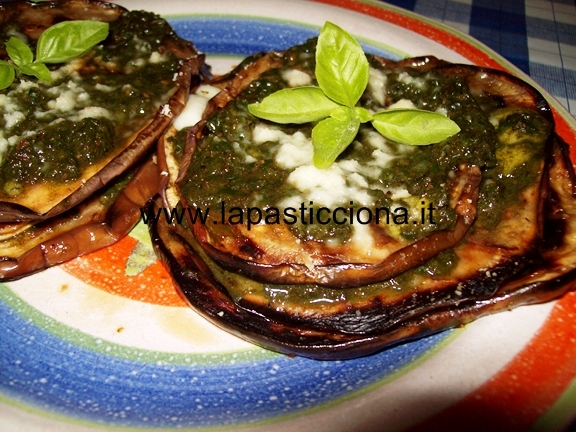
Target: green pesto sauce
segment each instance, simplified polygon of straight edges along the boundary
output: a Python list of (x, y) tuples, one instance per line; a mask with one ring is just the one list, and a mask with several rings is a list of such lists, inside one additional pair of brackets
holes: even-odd
[[(184, 193), (189, 199), (191, 204), (204, 208), (213, 207), (224, 201), (231, 206), (266, 205), (275, 202), (289, 172), (277, 169), (271, 155), (278, 143), (268, 142), (257, 146), (251, 145), (252, 130), (261, 120), (254, 117), (248, 112), (247, 105), (256, 102), (286, 86), (282, 78), (282, 71), (297, 68), (310, 74), (314, 68), (314, 42), (288, 49), (285, 57), (286, 65), (280, 69), (274, 69), (263, 74), (261, 78), (253, 82), (236, 98), (227, 105), (225, 109), (217, 112), (208, 120), (207, 127), (210, 134), (199, 142), (189, 170), (186, 182), (182, 186)], [(299, 130), (310, 136), (312, 125), (288, 126), (284, 130), (288, 133), (293, 133)], [(242, 158), (246, 155), (255, 159), (255, 163), (242, 163)], [(239, 157), (238, 146), (243, 154)]]
[[(393, 72), (380, 69), (386, 76), (386, 106), (407, 98), (418, 108), (432, 110), (442, 109), (462, 128), (459, 134), (438, 144), (427, 146), (407, 146), (387, 141), (388, 153), (395, 156), (378, 178), (369, 180), (368, 193), (375, 204), (373, 208), (399, 206), (410, 208), (423, 202), (434, 205), (433, 223), (414, 223), (413, 219), (400, 224), (402, 235), (409, 240), (417, 239), (431, 232), (453, 226), (457, 215), (449, 205), (446, 185), (448, 173), (463, 163), (479, 165), (484, 171), (491, 171), (496, 165), (496, 156), (499, 143), (498, 133), (490, 122), (490, 112), (500, 106), (498, 101), (472, 97), (463, 78), (438, 76), (433, 72)], [(280, 168), (273, 159), (279, 145), (276, 141), (256, 145), (251, 141), (252, 131), (259, 123), (274, 128), (279, 127), (250, 115), (246, 106), (288, 85), (282, 76), (287, 70), (298, 69), (313, 77), (315, 39), (303, 45), (294, 47), (287, 51), (283, 66), (265, 73), (222, 110), (214, 114), (207, 123), (210, 134), (199, 142), (185, 181), (181, 186), (190, 205), (200, 208), (218, 208), (223, 200), (227, 207), (255, 207), (264, 208), (277, 205), (283, 197), (298, 195), (297, 191), (286, 182), (291, 170)], [(324, 240), (337, 238), (343, 241), (350, 239), (352, 230), (348, 224), (311, 224), (298, 223), (289, 225), (292, 231), (302, 239)], [(370, 126), (362, 128), (355, 142), (337, 160), (356, 160), (361, 164), (370, 164), (374, 148), (369, 142), (368, 134)], [(313, 124), (303, 125), (282, 125), (282, 130), (289, 135), (299, 131), (310, 137)], [(383, 109), (367, 89), (360, 103), (371, 110)], [(402, 188), (418, 201), (392, 197), (387, 191)], [(363, 204), (344, 202), (345, 207), (358, 210)], [(542, 118), (535, 113), (534, 123), (542, 122)], [(483, 197), (492, 192), (488, 183)], [(314, 203), (310, 208), (317, 210), (322, 204)], [(247, 157), (252, 159), (252, 163), (244, 163)], [(375, 61), (371, 67), (380, 67)]]
[[(377, 206), (403, 205), (410, 206), (413, 202), (392, 197), (384, 191), (390, 188), (405, 188), (413, 196), (435, 206), (435, 224), (407, 224), (401, 228), (403, 237), (413, 240), (440, 229), (452, 227), (457, 215), (450, 207), (446, 184), (450, 174), (462, 163), (480, 166), (483, 176), (480, 191), (477, 227), (487, 228), (495, 226), (506, 209), (519, 204), (519, 195), (539, 177), (544, 154), (544, 146), (552, 126), (538, 112), (516, 107), (504, 108), (501, 100), (471, 93), (463, 78), (439, 76), (433, 71), (425, 73), (410, 71), (400, 73), (381, 70), (386, 76), (385, 106), (407, 98), (419, 109), (443, 110), (462, 128), (459, 134), (438, 144), (411, 147), (387, 141), (388, 152), (395, 157), (377, 179), (370, 179), (370, 193)], [(210, 134), (199, 142), (185, 181), (181, 186), (189, 204), (201, 208), (216, 207), (222, 202), (239, 207), (266, 206), (298, 192), (285, 183), (291, 171), (282, 169), (274, 162), (273, 155), (278, 143), (273, 141), (254, 146), (250, 141), (252, 131), (257, 124), (266, 123), (249, 115), (246, 106), (287, 85), (282, 78), (283, 70), (297, 68), (313, 75), (314, 63), (312, 54), (315, 41), (288, 50), (286, 66), (266, 73), (224, 109), (211, 117), (208, 123)], [(354, 303), (380, 295), (393, 297), (416, 287), (423, 278), (448, 276), (458, 263), (458, 256), (450, 249), (425, 264), (388, 281), (352, 289), (332, 289), (314, 285), (284, 285), (260, 284), (222, 270), (211, 262), (211, 268), (236, 299), (256, 293), (269, 300), (271, 307), (294, 304), (316, 307), (337, 302)], [(291, 227), (300, 238), (320, 240), (338, 238), (346, 241), (351, 235), (351, 225), (307, 225), (298, 224)], [(374, 147), (370, 145), (368, 128), (363, 128), (354, 143), (337, 160), (352, 159), (365, 163), (370, 160)], [(360, 102), (364, 106), (377, 111), (383, 108), (367, 90)], [(282, 131), (292, 135), (297, 129), (309, 137), (312, 125), (298, 126), (283, 126)], [(254, 163), (243, 163), (246, 155), (254, 159)]]
[(401, 298), (407, 290), (414, 290), (422, 279), (430, 276), (431, 272), (439, 276), (449, 273), (450, 269), (457, 263), (457, 258), (452, 251), (445, 251), (436, 258), (431, 260), (425, 265), (411, 270), (395, 278), (361, 287), (344, 289), (330, 288), (312, 284), (292, 285), (279, 285), (258, 282), (238, 274), (223, 269), (216, 264), (195, 241), (193, 237), (186, 238), (190, 244), (208, 266), (215, 277), (225, 287), (235, 303), (248, 296), (255, 296), (267, 299), (269, 309), (304, 306), (309, 313), (339, 303), (352, 307), (371, 300), (376, 296), (382, 296), (391, 301), (395, 298)]
[[(52, 179), (64, 182), (78, 178), (82, 171), (93, 164), (105, 155), (113, 148), (114, 126), (110, 120), (99, 118), (87, 118), (77, 122), (62, 120), (45, 129), (38, 132), (34, 139), (23, 139), (13, 148), (7, 161), (0, 169), (0, 173), (3, 183), (7, 185), (13, 182), (33, 184), (40, 180)], [(68, 137), (64, 146), (62, 142), (63, 137)], [(5, 187), (4, 192), (11, 195), (10, 191)]]
[[(78, 180), (86, 168), (103, 159), (122, 146), (133, 132), (143, 126), (155, 115), (160, 103), (168, 99), (175, 89), (173, 78), (180, 61), (171, 53), (161, 54), (157, 52), (163, 38), (174, 36), (173, 32), (164, 20), (149, 12), (131, 11), (110, 23), (109, 38), (82, 56), (84, 64), (78, 73), (58, 73), (49, 85), (28, 76), (19, 77), (11, 87), (0, 92), (0, 109), (9, 114), (13, 109), (22, 115), (18, 121), (9, 123), (6, 116), (0, 116), (1, 137), (11, 143), (4, 151), (0, 148), (0, 196), (16, 197), (26, 186), (42, 182), (65, 182)], [(9, 32), (19, 31), (15, 23), (5, 23), (0, 29), (0, 44), (5, 44)], [(74, 104), (72, 110), (60, 109), (56, 99), (63, 95), (69, 95)], [(79, 119), (77, 113), (83, 109), (93, 111)], [(64, 65), (50, 65), (51, 70), (57, 71)], [(157, 60), (149, 61), (154, 52)]]
[(519, 110), (504, 109), (494, 114), (504, 116), (499, 122), (496, 131), (498, 138), (498, 146), (495, 153), (498, 163), (496, 167), (483, 173), (484, 178), (479, 197), (477, 221), (473, 229), (484, 228), (493, 228), (497, 225), (506, 209), (521, 202), (519, 198), (523, 190), (536, 182), (541, 173), (541, 164), (545, 157), (545, 143), (552, 130), (552, 125), (546, 121), (536, 112), (523, 109)]

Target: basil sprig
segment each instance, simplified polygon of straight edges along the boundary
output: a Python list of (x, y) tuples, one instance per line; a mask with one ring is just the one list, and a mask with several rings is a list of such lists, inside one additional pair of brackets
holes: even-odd
[(370, 122), (377, 131), (385, 137), (403, 144), (414, 145), (426, 145), (439, 142), (461, 131), (458, 125), (450, 119), (439, 113), (416, 109), (389, 109), (374, 114), (357, 105), (368, 84), (369, 76), (369, 63), (359, 43), (344, 30), (332, 23), (326, 22), (322, 29), (317, 41), (315, 74), (319, 87), (308, 86), (284, 89), (269, 95), (260, 102), (248, 105), (249, 112), (257, 117), (283, 124), (317, 122), (312, 131), (312, 141), (314, 149), (313, 162), (316, 167), (325, 168), (331, 165), (356, 137), (361, 123)]
[(63, 63), (81, 55), (94, 46), (105, 39), (108, 35), (109, 27), (108, 23), (88, 20), (64, 21), (54, 25), (45, 30), (38, 40), (36, 48), (36, 60), (31, 48), (19, 38), (13, 36), (6, 42), (6, 50), (12, 62), (0, 60), (0, 90), (9, 87), (14, 80), (17, 73), (33, 76), (45, 82), (51, 82), (50, 72), (46, 64), (53, 63)]

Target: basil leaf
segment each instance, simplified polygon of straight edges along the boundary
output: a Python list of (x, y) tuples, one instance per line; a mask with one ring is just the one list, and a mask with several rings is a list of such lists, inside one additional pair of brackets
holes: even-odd
[(6, 43), (6, 50), (9, 56), (14, 62), (17, 66), (21, 67), (23, 65), (29, 64), (33, 62), (33, 53), (30, 47), (20, 39), (16, 37), (12, 36)]
[(365, 123), (373, 120), (373, 115), (366, 109), (362, 107), (355, 107), (354, 109), (355, 117), (359, 119), (361, 123)]
[(329, 116), (337, 120), (344, 122), (350, 121), (352, 118), (351, 111), (349, 107), (343, 106), (338, 106), (338, 108), (333, 111)]
[(361, 46), (353, 37), (339, 27), (332, 23), (326, 22), (322, 29), (317, 42), (315, 75), (320, 87), (327, 96), (338, 103), (351, 107), (355, 106), (367, 86), (369, 77), (369, 64)]
[(106, 38), (108, 34), (109, 24), (104, 22), (85, 20), (78, 20), (76, 21), (67, 21), (56, 24), (45, 30), (40, 37), (37, 44), (36, 57), (36, 62), (51, 63), (61, 63), (69, 60), (82, 54)]
[(13, 82), (15, 78), (15, 71), (13, 65), (5, 61), (0, 60), (0, 91), (10, 86)]
[(39, 79), (49, 83), (51, 82), (51, 75), (49, 70), (46, 65), (42, 63), (37, 63), (36, 62), (20, 66), (21, 72), (27, 75), (35, 76)]
[(312, 130), (312, 140), (314, 148), (313, 159), (314, 165), (318, 168), (328, 168), (336, 159), (348, 146), (353, 141), (357, 134), (360, 126), (360, 121), (351, 114), (347, 120), (341, 120), (330, 117), (318, 123)]
[(379, 112), (373, 115), (374, 119), (372, 123), (376, 130), (381, 133), (385, 137), (403, 144), (414, 145), (426, 145), (436, 143), (442, 141), (459, 132), (460, 129), (456, 123), (447, 117), (439, 113), (422, 110), (412, 109), (399, 109)]
[(280, 90), (266, 97), (259, 103), (252, 104), (248, 105), (249, 112), (255, 116), (281, 124), (294, 123), (298, 124), (316, 121), (320, 120), (329, 116), (329, 114), (340, 106), (324, 95), (321, 89), (317, 87), (300, 87), (296, 88), (288, 88)]

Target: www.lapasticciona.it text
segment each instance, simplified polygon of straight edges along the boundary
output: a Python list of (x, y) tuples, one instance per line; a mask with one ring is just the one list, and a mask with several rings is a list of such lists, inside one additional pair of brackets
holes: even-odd
[[(416, 212), (412, 212), (409, 208), (400, 206), (388, 207), (356, 207), (351, 200), (348, 207), (338, 207), (331, 209), (327, 207), (317, 206), (311, 201), (307, 204), (303, 203), (298, 207), (289, 207), (281, 208), (268, 206), (263, 208), (257, 207), (227, 207), (226, 202), (222, 201), (214, 212), (209, 208), (178, 207), (174, 208), (140, 208), (141, 217), (144, 224), (158, 223), (163, 217), (170, 224), (182, 224), (185, 220), (189, 223), (194, 224), (198, 223), (203, 224), (207, 223), (237, 225), (246, 224), (249, 231), (252, 226), (260, 224), (273, 225), (282, 223), (292, 225), (299, 223), (303, 225), (310, 225), (314, 224), (327, 225), (332, 223), (337, 225), (356, 224), (366, 225), (371, 224), (403, 225), (412, 224), (436, 224), (434, 219), (436, 208), (432, 203), (421, 202), (421, 208)], [(415, 213), (418, 217), (414, 218)]]

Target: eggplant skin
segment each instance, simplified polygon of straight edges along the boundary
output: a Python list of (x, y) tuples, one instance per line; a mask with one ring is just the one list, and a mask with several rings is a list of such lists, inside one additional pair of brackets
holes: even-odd
[(151, 157), (145, 159), (137, 166), (122, 175), (117, 182), (101, 193), (97, 193), (73, 208), (59, 215), (37, 223), (0, 241), (0, 248), (5, 256), (0, 256), (0, 281), (10, 281), (22, 278), (96, 250), (112, 245), (128, 234), (140, 219), (140, 209), (157, 191), (160, 175), (157, 165)]
[[(524, 225), (516, 244), (504, 244), (506, 229), (491, 231), (472, 225), (465, 235), (446, 250), (456, 253), (464, 263), (451, 273), (416, 277), (414, 284), (400, 293), (390, 294), (393, 290), (371, 291), (359, 300), (334, 302), (330, 305), (317, 306), (292, 297), (283, 303), (253, 286), (270, 287), (270, 279), (261, 278), (258, 273), (270, 269), (266, 265), (247, 271), (245, 262), (213, 250), (193, 224), (168, 224), (164, 218), (149, 226), (153, 245), (183, 296), (194, 310), (219, 327), (257, 345), (282, 353), (322, 360), (344, 360), (372, 354), (392, 346), (466, 324), (480, 317), (524, 305), (550, 301), (573, 289), (576, 276), (576, 221), (575, 176), (567, 144), (552, 131), (546, 140), (538, 178), (522, 197), (520, 207), (532, 207), (529, 222), (520, 212), (506, 220), (506, 226)], [(538, 112), (554, 126), (551, 110), (543, 97), (527, 83), (504, 72), (467, 65), (454, 65), (429, 56), (396, 62), (380, 59), (384, 67), (436, 69), (449, 76), (464, 77), (472, 92), (480, 98), (500, 100), (505, 105), (525, 107)], [(254, 58), (217, 83), (225, 89), (208, 104), (204, 119), (188, 133), (189, 140), (182, 159), (178, 181), (183, 181), (200, 139), (206, 131), (204, 123), (210, 114), (222, 108), (266, 68), (263, 63), (278, 65), (278, 54), (270, 53)], [(148, 203), (153, 213), (167, 204), (165, 191)], [(298, 283), (280, 281), (277, 286), (286, 291), (298, 288)], [(341, 286), (329, 287), (344, 293), (357, 289), (344, 281)], [(234, 285), (243, 281), (251, 288), (239, 295)], [(407, 272), (418, 271), (421, 261), (413, 260)], [(182, 205), (186, 205), (188, 197), (181, 197)], [(161, 145), (158, 149), (160, 156), (165, 149)], [(482, 262), (491, 262), (486, 268)]]

